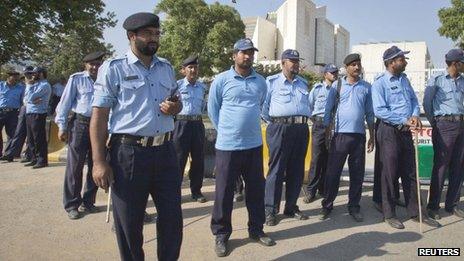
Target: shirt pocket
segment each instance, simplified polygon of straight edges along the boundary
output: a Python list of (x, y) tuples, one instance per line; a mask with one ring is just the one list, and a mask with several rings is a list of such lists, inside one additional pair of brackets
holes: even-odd
[(277, 103), (281, 103), (283, 104), (291, 102), (291, 95), (292, 95), (290, 90), (282, 89), (281, 89), (277, 91), (274, 99)]
[(121, 100), (124, 101), (128, 102), (132, 102), (137, 94), (140, 95), (142, 90), (142, 87), (145, 86), (145, 82), (143, 80), (141, 81), (125, 81), (121, 82), (120, 88), (120, 92)]
[(300, 93), (300, 102), (304, 105), (308, 105), (309, 101), (309, 93), (306, 89), (300, 88), (298, 88), (298, 92)]
[(93, 86), (90, 86), (86, 84), (78, 84), (77, 87), (78, 92), (82, 95), (84, 95), (88, 93), (93, 92)]
[(405, 102), (406, 100), (402, 91), (399, 87), (395, 87), (397, 88), (390, 88), (390, 99), (389, 99), (391, 103), (396, 103), (396, 104)]
[(174, 92), (177, 86), (177, 83), (172, 81), (159, 81), (159, 86), (162, 88), (159, 88), (160, 95), (164, 98), (168, 98), (169, 97), (173, 94), (175, 94)]

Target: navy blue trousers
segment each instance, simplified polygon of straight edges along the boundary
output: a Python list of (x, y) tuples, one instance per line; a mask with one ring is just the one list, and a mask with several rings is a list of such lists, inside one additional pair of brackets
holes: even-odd
[(285, 205), (284, 214), (292, 214), (298, 210), (297, 202), (300, 192), (304, 176), (304, 168), (305, 158), (307, 150), (309, 137), (309, 129), (307, 124), (291, 124), (271, 123), (267, 126), (266, 135), (266, 139), (269, 150), (269, 171), (266, 177), (265, 200), (266, 213), (276, 214), (279, 212), (282, 193), (283, 181), (286, 185)]
[(326, 146), (326, 142), (325, 127), (322, 122), (317, 122), (317, 121), (313, 123), (311, 135), (312, 136), (311, 147), (311, 163), (309, 173), (309, 177), (310, 181), (306, 188), (307, 193), (311, 196), (314, 197), (318, 191), (319, 195), (324, 195), (324, 181), (327, 167), (328, 151)]
[(115, 141), (110, 144), (110, 163), (114, 176), (114, 182), (112, 186), (112, 193), (113, 211), (116, 233), (120, 254), (122, 260), (144, 260), (143, 241), (143, 220), (149, 193), (152, 195), (158, 216), (156, 224), (157, 240), (157, 256), (159, 260), (177, 260), (179, 256), (182, 240), (183, 223), (181, 205), (181, 179), (176, 154), (173, 144), (169, 142), (157, 147), (144, 147), (132, 145), (121, 144)]
[[(22, 105), (19, 112), (18, 119), (15, 131), (13, 136), (11, 140), (7, 145), (4, 155), (14, 157), (19, 157), (27, 136), (26, 115), (26, 107)], [(32, 147), (30, 147), (30, 144), (27, 144), (27, 147), (24, 153), (24, 157), (27, 159), (32, 159)]]
[[(8, 147), (12, 140), (17, 125), (18, 119), (18, 111), (16, 111), (4, 112), (0, 111), (0, 131), (1, 133), (3, 129), (5, 126), (5, 131), (7, 135), (7, 147)], [(3, 138), (0, 142), (0, 156), (2, 155), (3, 151)]]
[(381, 176), (382, 205), (383, 209), (384, 218), (391, 218), (396, 216), (396, 192), (395, 183), (401, 177), (405, 202), (409, 216), (413, 217), (418, 215), (417, 188), (416, 180), (415, 153), (411, 131), (400, 131), (394, 127), (383, 122), (379, 125), (376, 137), (378, 141), (378, 148), (380, 155), (380, 159), (382, 163)]
[(31, 162), (37, 162), (37, 164), (48, 164), (48, 146), (46, 136), (46, 121), (47, 113), (30, 113), (26, 114), (27, 138), (28, 147), (32, 148), (32, 153)]
[(233, 201), (234, 189), (238, 176), (242, 176), (245, 183), (245, 200), (248, 212), (248, 230), (249, 234), (256, 235), (263, 233), (263, 225), (265, 221), (264, 193), (265, 187), (265, 179), (263, 173), (262, 146), (250, 149), (235, 151), (224, 151), (216, 149), (215, 162), (216, 168), (215, 199), (212, 216), (211, 225), (211, 229), (217, 240), (227, 241), (232, 233), (231, 217), (233, 206)]
[[(372, 200), (377, 203), (382, 203), (381, 181), (381, 177), (382, 163), (380, 159), (380, 150), (378, 149), (379, 145), (378, 139), (376, 137), (375, 142), (375, 150), (374, 173), (373, 192), (373, 196)], [(393, 181), (394, 183), (394, 191), (396, 200), (399, 200), (400, 196), (399, 191), (399, 183), (398, 179)], [(375, 123), (375, 133), (379, 132), (378, 131), (378, 127), (380, 123), (380, 119), (377, 119)]]
[(190, 187), (192, 195), (193, 196), (200, 194), (202, 186), (204, 174), (204, 151), (205, 129), (202, 121), (175, 120), (175, 128), (173, 134), (173, 140), (176, 151), (180, 169), (181, 176), (184, 175), (186, 163), (189, 155), (191, 156), (191, 161), (188, 175), (190, 180)]
[(365, 145), (366, 139), (365, 134), (353, 133), (336, 133), (332, 139), (329, 151), (328, 162), (324, 188), (324, 198), (322, 201), (322, 207), (328, 209), (333, 209), (333, 203), (338, 194), (341, 176), (345, 162), (348, 157), (349, 176), (350, 180), (349, 185), (349, 193), (348, 210), (351, 212), (359, 212), (360, 208), (359, 202), (361, 201), (362, 187), (365, 171)]
[(463, 181), (464, 173), (463, 169), (464, 165), (464, 122), (453, 122), (439, 120), (433, 128), (432, 133), (432, 137), (434, 153), (434, 163), (432, 173), (428, 206), (429, 209), (438, 210), (442, 191), (445, 179), (446, 173), (448, 170), (448, 189), (446, 194), (445, 207), (446, 211), (451, 211), (456, 205), (459, 200), (461, 187)]
[[(93, 165), (89, 132), (89, 123), (75, 118), (70, 119), (68, 126), (68, 138), (67, 161), (65, 173), (63, 199), (63, 204), (66, 211), (77, 209), (82, 203), (86, 206), (90, 206), (94, 204), (98, 187), (95, 184), (92, 177), (92, 171)], [(81, 194), (83, 179), (83, 168), (86, 161), (88, 168), (86, 176), (86, 181), (82, 198)]]

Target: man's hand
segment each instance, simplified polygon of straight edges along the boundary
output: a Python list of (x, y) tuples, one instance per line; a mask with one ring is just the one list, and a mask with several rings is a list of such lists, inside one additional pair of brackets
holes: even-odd
[(409, 118), (406, 124), (407, 125), (412, 129), (420, 129), (422, 128), (422, 124), (420, 118), (416, 116), (413, 116)]
[(42, 102), (42, 98), (37, 98), (32, 101), (34, 105), (35, 104), (38, 104)]
[(367, 152), (370, 153), (374, 150), (375, 144), (374, 138), (372, 137), (370, 138), (369, 138), (367, 146)]
[(163, 114), (170, 115), (175, 115), (179, 113), (182, 109), (182, 102), (181, 104), (180, 100), (174, 101), (170, 101), (167, 99), (161, 103), (160, 104), (160, 109)]
[(108, 192), (108, 188), (110, 187), (113, 182), (113, 173), (111, 168), (108, 162), (104, 161), (102, 162), (94, 162), (92, 173), (93, 179), (95, 183), (98, 187), (100, 187), (106, 191), (104, 192)]
[(66, 142), (67, 140), (67, 132), (65, 131), (61, 131), (61, 129), (58, 133), (58, 139), (63, 142)]

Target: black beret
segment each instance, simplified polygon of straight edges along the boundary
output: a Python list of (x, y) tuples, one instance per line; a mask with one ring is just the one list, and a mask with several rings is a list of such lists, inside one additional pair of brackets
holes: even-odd
[(20, 73), (16, 71), (12, 70), (11, 70), (7, 72), (7, 75), (11, 76), (14, 75), (19, 75)]
[(26, 66), (23, 71), (23, 73), (33, 73), (34, 69), (34, 67), (32, 66)]
[(191, 55), (182, 62), (182, 66), (185, 67), (191, 64), (198, 64), (198, 56), (196, 55)]
[(35, 73), (39, 73), (46, 72), (46, 69), (45, 68), (40, 66), (37, 66), (33, 68), (33, 72)]
[(134, 31), (141, 28), (151, 26), (158, 28), (160, 27), (159, 21), (159, 17), (156, 15), (152, 13), (144, 12), (140, 12), (132, 15), (126, 18), (123, 24), (123, 28), (127, 30), (128, 31)]
[(91, 61), (98, 60), (102, 59), (102, 58), (105, 54), (105, 52), (101, 51), (95, 51), (97, 52), (90, 53), (85, 56), (82, 61), (86, 63)]
[(344, 64), (347, 65), (348, 65), (355, 61), (359, 61), (361, 60), (361, 56), (360, 55), (356, 53), (352, 53), (352, 54), (347, 55), (344, 60)]

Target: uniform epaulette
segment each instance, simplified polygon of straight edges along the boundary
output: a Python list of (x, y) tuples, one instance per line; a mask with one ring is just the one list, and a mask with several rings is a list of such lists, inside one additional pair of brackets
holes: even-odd
[(279, 74), (277, 74), (269, 76), (265, 79), (268, 81), (272, 81), (278, 78), (279, 76)]
[(296, 77), (307, 85), (308, 85), (308, 81), (306, 79), (299, 75), (296, 76)]
[(374, 77), (374, 80), (377, 80), (384, 76), (386, 74), (383, 72), (379, 74)]
[(84, 71), (80, 71), (82, 72), (77, 72), (73, 74), (70, 75), (69, 78), (70, 79), (74, 78), (76, 76), (80, 76), (84, 74)]
[(322, 82), (318, 82), (314, 84), (313, 88), (316, 88), (324, 86), (323, 85), (323, 83)]
[(167, 59), (159, 57), (157, 57), (160, 62), (168, 64), (169, 66), (173, 66), (172, 65)]

